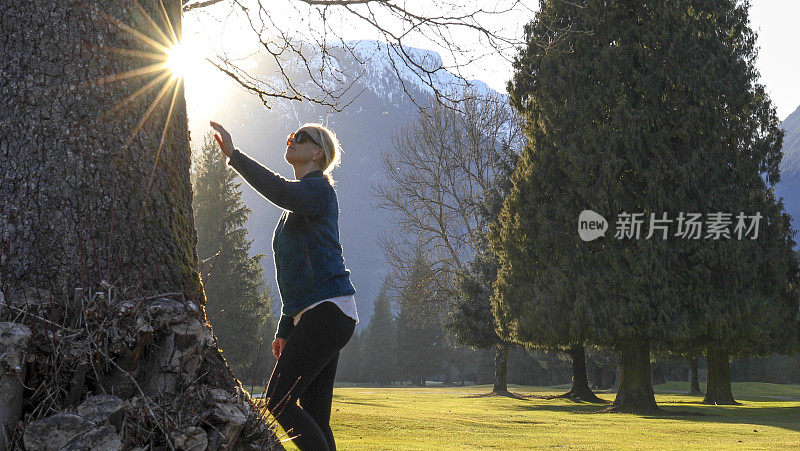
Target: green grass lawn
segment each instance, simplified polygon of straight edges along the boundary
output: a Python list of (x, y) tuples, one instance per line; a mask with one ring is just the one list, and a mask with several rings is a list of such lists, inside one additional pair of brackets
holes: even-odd
[[(800, 386), (753, 383), (734, 383), (733, 388), (742, 406), (707, 406), (698, 403), (703, 398), (673, 392), (688, 391), (688, 383), (673, 383), (656, 386), (658, 404), (667, 412), (687, 412), (695, 415), (648, 416), (625, 414), (590, 414), (603, 407), (560, 399), (490, 397), (478, 395), (488, 393), (492, 386), (396, 388), (337, 386), (334, 395), (332, 425), (339, 450), (379, 449), (384, 450), (478, 449), (489, 448), (508, 450), (551, 447), (586, 448), (648, 448), (669, 449), (692, 448), (732, 448), (763, 449), (800, 448)], [(562, 393), (559, 387), (509, 386), (511, 391), (525, 395), (543, 396)], [(615, 394), (599, 393), (600, 398), (613, 401)], [(776, 396), (795, 400), (774, 399), (764, 396)], [(287, 441), (287, 449), (297, 449)]]

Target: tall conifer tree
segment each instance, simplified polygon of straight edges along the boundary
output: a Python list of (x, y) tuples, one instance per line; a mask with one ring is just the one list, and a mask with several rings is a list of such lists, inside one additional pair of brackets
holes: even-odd
[(396, 365), (396, 355), (395, 351), (396, 333), (393, 315), (391, 311), (390, 299), (388, 291), (388, 275), (376, 299), (373, 312), (369, 324), (364, 332), (361, 347), (361, 374), (367, 381), (375, 381), (382, 385), (386, 385), (395, 379)]
[(363, 381), (361, 374), (361, 342), (364, 331), (360, 332), (356, 331), (348, 342), (341, 350), (337, 366), (336, 380), (352, 382), (359, 382)]
[(267, 342), (267, 346), (262, 345), (262, 354), (268, 354), (270, 337), (259, 335), (264, 331), (274, 329), (266, 324), (270, 322), (270, 295), (263, 285), (262, 278), (261, 254), (250, 256), (251, 241), (247, 239), (247, 230), (244, 226), (251, 211), (241, 200), (241, 183), (236, 182), (236, 174), (226, 165), (226, 160), (210, 135), (205, 137), (197, 159), (197, 167), (193, 177), (195, 223), (198, 234), (198, 255), (202, 263), (202, 274), (207, 301), (206, 312), (226, 359), (236, 374), (246, 382), (252, 377), (245, 369), (255, 364), (257, 358), (259, 337)]
[[(756, 78), (754, 34), (747, 26), (747, 4), (733, 0), (653, 2), (614, 2), (587, 0), (574, 2), (544, 1), (534, 21), (526, 27), (527, 46), (518, 56), (510, 89), (513, 104), (524, 117), (528, 143), (513, 179), (514, 186), (491, 238), (502, 264), (495, 285), (495, 312), (506, 335), (517, 341), (552, 346), (570, 346), (587, 342), (614, 346), (621, 352), (622, 374), (614, 410), (656, 411), (651, 380), (649, 354), (651, 343), (678, 349), (704, 343), (716, 350), (723, 342), (738, 349), (774, 349), (781, 329), (796, 332), (796, 266), (787, 257), (793, 244), (787, 218), (766, 184), (777, 182), (781, 135), (773, 107)], [(763, 214), (760, 239), (710, 239), (704, 227), (700, 239), (677, 237), (679, 213), (699, 212), (706, 221), (713, 212)], [(610, 222), (606, 237), (582, 242), (576, 230), (580, 212), (588, 209), (600, 213)], [(623, 214), (642, 213), (641, 234), (619, 235)], [(667, 238), (658, 230), (648, 238), (651, 221), (667, 215)]]
[(429, 263), (419, 254), (411, 267), (411, 273), (395, 301), (398, 305), (398, 312), (396, 320), (397, 336), (396, 352), (398, 376), (411, 380), (416, 385), (424, 386), (426, 377), (437, 373), (441, 368), (440, 356), (446, 344), (445, 340), (441, 307), (444, 303), (436, 299), (441, 295), (435, 288), (435, 284), (429, 271)]

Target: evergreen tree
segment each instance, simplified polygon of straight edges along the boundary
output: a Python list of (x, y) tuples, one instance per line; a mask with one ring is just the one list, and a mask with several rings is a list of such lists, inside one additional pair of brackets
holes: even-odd
[[(729, 202), (741, 202), (764, 216), (757, 240), (713, 243), (714, 255), (699, 249), (688, 256), (711, 275), (706, 281), (710, 289), (704, 296), (695, 298), (690, 307), (699, 314), (693, 318), (700, 332), (695, 341), (706, 344), (707, 375), (706, 394), (703, 402), (709, 404), (736, 404), (731, 391), (730, 360), (731, 356), (759, 355), (766, 356), (776, 352), (792, 352), (797, 349), (798, 341), (800, 271), (792, 248), (795, 244), (788, 214), (784, 211), (782, 201), (777, 201), (771, 188), (767, 189), (762, 180), (754, 170), (751, 179), (732, 184)], [(749, 164), (737, 161), (736, 168)]]
[(364, 331), (360, 332), (356, 331), (348, 342), (340, 352), (336, 376), (336, 381), (360, 382), (364, 380), (361, 374), (360, 365), (361, 367), (361, 344), (364, 335)]
[(443, 303), (436, 298), (441, 294), (436, 291), (428, 269), (429, 265), (422, 256), (418, 255), (409, 275), (396, 300), (399, 307), (396, 319), (396, 338), (397, 372), (400, 377), (412, 381), (413, 384), (421, 386), (425, 383), (426, 377), (437, 373), (441, 367), (439, 358), (442, 349), (445, 345), (441, 307)]
[(390, 304), (388, 276), (387, 276), (375, 301), (373, 313), (364, 334), (361, 350), (361, 375), (365, 380), (377, 382), (382, 385), (387, 385), (394, 380), (396, 370), (395, 347), (395, 326)]
[(496, 260), (491, 253), (484, 251), (478, 253), (470, 263), (470, 274), (463, 276), (458, 276), (456, 282), (457, 294), (447, 326), (449, 330), (453, 332), (458, 343), (477, 349), (487, 348), (491, 346), (495, 346), (495, 372), (493, 388), (492, 392), (498, 394), (508, 394), (507, 386), (508, 358), (511, 343), (500, 338), (495, 331), (495, 318), (492, 313), (490, 300), (491, 296), (491, 286), (496, 274)]
[[(456, 275), (456, 295), (447, 329), (453, 332), (457, 343), (479, 349), (495, 346), (495, 370), (493, 393), (508, 394), (507, 386), (508, 358), (511, 343), (499, 337), (496, 332), (496, 319), (491, 310), (492, 284), (496, 277), (498, 264), (496, 256), (489, 251), (486, 235), (482, 232), (474, 237), (474, 247), (478, 250), (469, 265), (469, 273)], [(503, 200), (511, 188), (511, 178), (519, 156), (508, 143), (501, 143), (494, 157), (497, 173), (483, 193), (483, 200), (479, 214), (487, 222), (496, 221), (503, 204)]]
[[(518, 56), (509, 89), (513, 104), (524, 117), (528, 143), (513, 178), (513, 187), (491, 236), (493, 247), (501, 262), (493, 298), (502, 334), (522, 343), (564, 347), (588, 343), (616, 347), (621, 354), (621, 381), (613, 410), (656, 411), (650, 371), (650, 342), (670, 348), (693, 348), (703, 343), (717, 350), (723, 342), (730, 348), (718, 351), (726, 366), (729, 349), (774, 349), (780, 341), (796, 344), (796, 266), (785, 257), (792, 244), (787, 219), (764, 182), (776, 183), (780, 158), (780, 133), (774, 111), (757, 78), (753, 32), (747, 26), (747, 5), (732, 1), (614, 2), (586, 0), (577, 2), (543, 1), (535, 20), (525, 27), (527, 46)], [(700, 212), (705, 220), (713, 212), (764, 214), (759, 240), (675, 238), (679, 212)], [(609, 236), (586, 242), (581, 241), (574, 227), (582, 210), (597, 211), (619, 227), (623, 213), (643, 213), (645, 231), (639, 237)], [(670, 237), (646, 237), (651, 216), (671, 219)]]
[(234, 372), (246, 381), (254, 377), (245, 370), (256, 362), (260, 338), (268, 345), (261, 344), (264, 363), (268, 361), (270, 337), (262, 334), (271, 329), (270, 296), (262, 282), (261, 254), (249, 255), (252, 242), (247, 239), (247, 230), (244, 226), (251, 211), (241, 201), (240, 183), (235, 181), (236, 174), (227, 167), (226, 160), (209, 134), (199, 151), (196, 170), (193, 177), (195, 223), (198, 235), (197, 252), (202, 264), (202, 276), (207, 299), (206, 313), (213, 327), (217, 342)]
[[(274, 320), (275, 316), (271, 312), (267, 312), (265, 319), (254, 338), (256, 352), (253, 357), (254, 361), (245, 363), (249, 364), (243, 374), (247, 375), (242, 377), (242, 382), (245, 387), (249, 389), (252, 385), (266, 386), (276, 362), (271, 350), (271, 343), (274, 338), (277, 326)], [(275, 297), (270, 293), (269, 286), (262, 281), (262, 289), (259, 294), (261, 299), (259, 303), (267, 305), (273, 301)]]

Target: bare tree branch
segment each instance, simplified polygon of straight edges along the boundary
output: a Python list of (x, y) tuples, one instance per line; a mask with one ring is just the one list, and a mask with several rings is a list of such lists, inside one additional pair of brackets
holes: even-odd
[[(363, 74), (339, 70), (342, 56), (360, 61), (362, 69), (371, 57), (387, 58), (389, 69), (400, 82), (404, 94), (421, 108), (427, 101), (406, 85), (410, 83), (424, 87), (437, 101), (450, 107), (457, 107), (470, 84), (462, 74), (463, 69), (490, 55), (498, 55), (510, 62), (518, 47), (523, 44), (522, 29), (508, 31), (486, 27), (487, 20), (532, 15), (534, 0), (497, 0), (490, 9), (481, 2), (456, 3), (436, 0), (420, 3), (383, 0), (227, 0), (227, 4), (244, 17), (270, 63), (266, 73), (258, 74), (225, 54), (217, 55), (214, 65), (220, 68), (240, 86), (256, 95), (266, 104), (277, 99), (301, 100), (327, 106), (338, 112), (354, 101), (362, 91), (352, 89)], [(345, 40), (341, 30), (363, 27), (376, 33), (382, 43), (382, 52), (366, 57)], [(407, 43), (412, 41), (428, 42), (450, 60), (449, 64), (423, 57), (422, 53), (411, 50)], [(485, 45), (484, 51), (466, 48), (462, 42), (465, 31)], [(198, 1), (194, 3), (184, 0), (184, 10), (189, 11), (218, 3), (222, 0)], [(451, 74), (459, 80), (457, 90), (450, 86)]]
[(200, 1), (193, 3), (189, 4), (190, 0), (183, 0), (182, 4), (183, 6), (183, 11), (186, 12), (190, 11), (194, 9), (206, 7), (223, 1), (224, 0), (212, 0)]
[(379, 241), (387, 259), (399, 275), (395, 283), (404, 283), (403, 274), (408, 274), (412, 264), (427, 261), (429, 273), (438, 275), (433, 284), (448, 294), (455, 276), (468, 276), (468, 264), (483, 244), (490, 219), (484, 198), (493, 185), (498, 174), (504, 174), (510, 157), (504, 154), (519, 152), (522, 144), (517, 120), (503, 95), (466, 95), (460, 112), (435, 103), (430, 106), (426, 115), (420, 115), (418, 121), (403, 129), (393, 137), (393, 151), (384, 153), (382, 159), (386, 183), (372, 187), (381, 207), (392, 210), (398, 224), (390, 236), (383, 235)]

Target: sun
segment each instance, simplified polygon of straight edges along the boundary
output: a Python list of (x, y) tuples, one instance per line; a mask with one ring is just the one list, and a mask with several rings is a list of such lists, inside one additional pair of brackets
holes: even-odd
[(175, 44), (166, 50), (166, 67), (171, 73), (174, 78), (184, 78), (188, 76), (197, 76), (209, 70), (203, 65), (204, 59), (198, 49), (184, 41)]
[[(140, 43), (130, 48), (106, 47), (109, 52), (134, 61), (140, 59), (147, 60), (146, 64), (124, 71), (110, 74), (91, 80), (89, 84), (98, 85), (142, 78), (141, 86), (125, 98), (111, 106), (94, 120), (95, 124), (101, 122), (127, 105), (155, 90), (152, 100), (131, 132), (122, 148), (127, 147), (151, 118), (154, 111), (163, 103), (168, 104), (160, 141), (155, 156), (152, 171), (145, 190), (147, 196), (152, 185), (176, 104), (188, 99), (195, 99), (191, 109), (196, 116), (201, 116), (220, 102), (226, 91), (220, 87), (226, 79), (207, 55), (209, 46), (201, 46), (194, 39), (181, 39), (179, 29), (175, 28), (164, 6), (153, 16), (135, 0), (133, 4), (143, 18), (132, 26), (98, 8), (92, 8), (93, 12)], [(178, 125), (185, 127), (186, 123)]]

